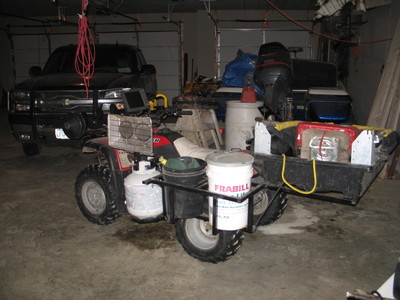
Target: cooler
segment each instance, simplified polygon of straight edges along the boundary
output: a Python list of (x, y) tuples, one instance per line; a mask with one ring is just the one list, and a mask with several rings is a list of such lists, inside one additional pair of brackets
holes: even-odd
[(310, 120), (324, 122), (341, 122), (345, 121), (349, 118), (351, 110), (351, 97), (345, 90), (337, 88), (310, 88), (307, 93), (305, 104), (305, 110), (306, 120)]

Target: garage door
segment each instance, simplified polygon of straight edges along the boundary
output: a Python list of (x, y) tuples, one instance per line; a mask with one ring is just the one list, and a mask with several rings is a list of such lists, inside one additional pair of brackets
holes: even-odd
[(284, 30), (249, 29), (237, 29), (221, 28), (219, 31), (219, 36), (217, 52), (217, 63), (218, 79), (221, 79), (225, 70), (225, 66), (231, 61), (235, 59), (238, 49), (240, 49), (247, 53), (258, 54), (259, 47), (264, 43), (273, 42), (280, 42), (287, 47), (302, 47), (304, 51), (297, 54), (297, 57), (306, 59), (310, 58), (310, 49), (311, 51), (310, 36), (308, 31)]
[(13, 35), (14, 57), (15, 63), (16, 83), (18, 83), (28, 78), (29, 78), (29, 68), (33, 66), (39, 66), (43, 68), (50, 53), (53, 50), (60, 46), (77, 43), (77, 33), (72, 33), (70, 34), (55, 34), (48, 37), (43, 34), (35, 34), (25, 35), (23, 34)]

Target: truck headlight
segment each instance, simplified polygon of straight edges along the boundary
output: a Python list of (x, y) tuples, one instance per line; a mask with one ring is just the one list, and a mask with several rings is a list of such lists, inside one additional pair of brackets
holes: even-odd
[(30, 101), (31, 95), (30, 91), (20, 90), (15, 90), (10, 92), (9, 97), (9, 108), (10, 112), (26, 112), (30, 110)]
[(25, 104), (18, 103), (14, 104), (14, 110), (17, 112), (26, 112), (30, 110), (30, 104)]
[(104, 93), (104, 99), (120, 99), (122, 98), (122, 94), (125, 90), (126, 91), (130, 90), (130, 88), (119, 88), (121, 89), (109, 90), (103, 91)]
[(30, 100), (30, 91), (18, 90), (14, 90), (16, 91), (13, 91), (12, 95), (14, 99), (14, 100), (25, 99)]
[(107, 99), (118, 99), (122, 98), (122, 89), (117, 89), (119, 90), (114, 90), (106, 91), (105, 94), (104, 98)]

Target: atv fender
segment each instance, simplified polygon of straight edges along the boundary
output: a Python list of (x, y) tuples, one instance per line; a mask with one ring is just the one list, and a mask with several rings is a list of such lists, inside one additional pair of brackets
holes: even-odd
[[(120, 160), (118, 156), (118, 150), (110, 147), (108, 143), (108, 139), (103, 137), (104, 138), (97, 138), (89, 140), (84, 142), (82, 151), (85, 153), (98, 153), (102, 155), (107, 161), (107, 166), (110, 170), (113, 183), (111, 183), (115, 185), (116, 197), (116, 202), (119, 213), (127, 213), (127, 209), (125, 203), (125, 199), (124, 178), (131, 173), (131, 169), (122, 166)], [(106, 164), (102, 161), (101, 164)]]

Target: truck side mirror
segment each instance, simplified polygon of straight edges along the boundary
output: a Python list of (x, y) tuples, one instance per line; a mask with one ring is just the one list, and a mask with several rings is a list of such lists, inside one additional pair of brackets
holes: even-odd
[(156, 69), (154, 65), (147, 64), (142, 66), (141, 73), (150, 74), (154, 74), (156, 73)]
[(28, 72), (29, 76), (32, 77), (39, 76), (41, 74), (42, 70), (40, 66), (34, 66), (30, 67), (30, 68)]

